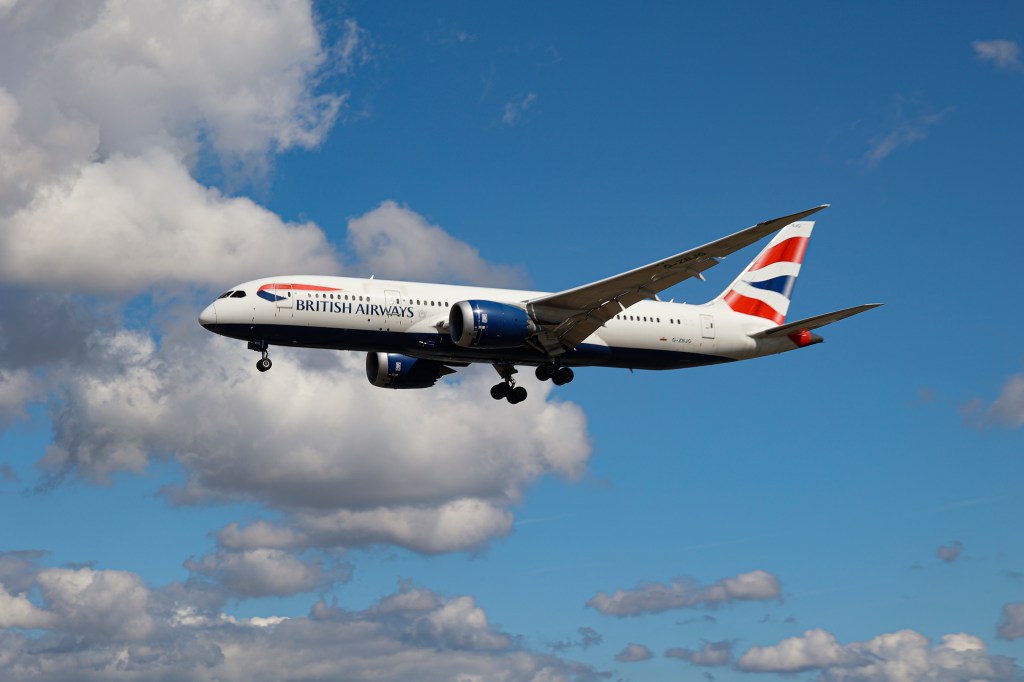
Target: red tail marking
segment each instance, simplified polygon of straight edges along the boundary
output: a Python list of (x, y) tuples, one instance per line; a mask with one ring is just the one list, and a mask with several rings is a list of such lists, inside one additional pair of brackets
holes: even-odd
[(749, 271), (754, 271), (778, 262), (793, 262), (801, 265), (807, 246), (809, 237), (792, 237), (771, 247), (750, 266)]
[(779, 324), (784, 322), (785, 316), (777, 311), (769, 305), (759, 300), (741, 295), (734, 290), (730, 290), (724, 300), (734, 311), (767, 319)]

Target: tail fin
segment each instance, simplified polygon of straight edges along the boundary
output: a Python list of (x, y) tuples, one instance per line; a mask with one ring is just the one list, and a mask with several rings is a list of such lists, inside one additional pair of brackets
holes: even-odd
[(723, 301), (735, 312), (761, 318), (775, 325), (783, 325), (790, 302), (790, 298), (798, 276), (811, 232), (814, 225), (814, 221), (798, 221), (782, 229), (725, 291), (711, 302)]

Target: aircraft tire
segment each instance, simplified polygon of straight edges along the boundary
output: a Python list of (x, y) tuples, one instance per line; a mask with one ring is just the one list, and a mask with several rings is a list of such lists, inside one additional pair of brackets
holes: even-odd
[(557, 371), (556, 366), (550, 363), (546, 363), (536, 367), (535, 374), (538, 380), (545, 381), (553, 378)]
[(491, 397), (496, 400), (504, 399), (510, 395), (510, 387), (504, 383), (499, 383), (492, 386), (490, 390)]
[(574, 378), (574, 373), (572, 369), (568, 367), (560, 367), (555, 375), (554, 380), (557, 385), (563, 385), (571, 382)]
[(261, 372), (265, 372), (269, 370), (272, 366), (272, 361), (268, 358), (261, 358), (256, 364), (257, 369)]
[(511, 390), (506, 398), (510, 404), (517, 404), (524, 401), (527, 397), (527, 390), (523, 386), (518, 386)]

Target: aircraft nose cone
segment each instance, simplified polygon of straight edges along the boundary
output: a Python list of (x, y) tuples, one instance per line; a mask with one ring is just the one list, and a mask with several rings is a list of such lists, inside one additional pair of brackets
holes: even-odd
[(217, 323), (217, 315), (215, 305), (215, 303), (211, 303), (203, 310), (198, 319), (200, 323), (204, 328)]

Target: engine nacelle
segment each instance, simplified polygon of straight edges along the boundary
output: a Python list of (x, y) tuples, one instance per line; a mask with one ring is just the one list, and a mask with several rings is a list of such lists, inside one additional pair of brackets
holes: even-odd
[(514, 348), (522, 346), (527, 338), (537, 330), (537, 326), (529, 317), (524, 309), (512, 305), (482, 300), (470, 300), (456, 303), (452, 306), (449, 317), (450, 335), (454, 343), (462, 347), (497, 348)]
[(440, 377), (456, 371), (436, 361), (422, 359), (394, 353), (368, 352), (366, 359), (366, 372), (368, 381), (375, 386), (397, 389), (427, 388), (433, 386)]

